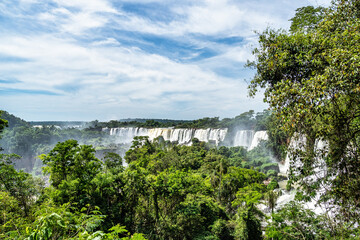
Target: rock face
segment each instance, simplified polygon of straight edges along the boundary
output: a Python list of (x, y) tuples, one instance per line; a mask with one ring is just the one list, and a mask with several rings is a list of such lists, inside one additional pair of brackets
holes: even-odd
[[(224, 142), (224, 141), (228, 136), (228, 128), (218, 128), (196, 129), (168, 128), (154, 128), (146, 129), (148, 128), (130, 127), (124, 127), (120, 128), (106, 128), (102, 131), (108, 131), (110, 135), (117, 136), (117, 141), (120, 143), (130, 143), (135, 136), (148, 136), (151, 141), (158, 137), (162, 136), (165, 141), (176, 142), (182, 145), (190, 145), (193, 138), (197, 138), (201, 141), (208, 142), (212, 142), (218, 145)], [(247, 148), (250, 150), (257, 146), (261, 140), (267, 140), (268, 136), (266, 131), (258, 131), (256, 132), (252, 130), (238, 130), (233, 134), (234, 138), (229, 141), (231, 146), (242, 146)]]

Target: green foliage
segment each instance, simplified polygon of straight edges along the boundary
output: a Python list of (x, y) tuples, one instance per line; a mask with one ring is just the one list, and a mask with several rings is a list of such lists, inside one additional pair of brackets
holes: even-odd
[(302, 7), (297, 9), (296, 12), (295, 17), (294, 17), (290, 19), (291, 23), (290, 32), (303, 31), (313, 31), (318, 26), (319, 22), (323, 20), (325, 16), (325, 11), (327, 10), (323, 7), (319, 7), (307, 6), (306, 7)]
[(268, 187), (269, 190), (266, 194), (265, 192), (264, 198), (266, 202), (268, 207), (270, 208), (272, 213), (273, 213), (276, 203), (277, 200), (279, 196), (279, 192), (273, 191), (273, 189), (275, 189), (274, 185), (269, 184)]
[(0, 127), (0, 128), (2, 131), (4, 126), (5, 126), (10, 128), (11, 129), (17, 126), (29, 126), (29, 123), (5, 111), (1, 111), (0, 109), (0, 117), (4, 119), (0, 120), (0, 126), (3, 126), (2, 128)]
[[(165, 145), (160, 141), (150, 142), (147, 137), (136, 137), (125, 158), (129, 166), (124, 169), (121, 164), (122, 160), (119, 155), (112, 153), (105, 154), (103, 163), (95, 158), (92, 146), (80, 145), (74, 139), (57, 144), (47, 155), (40, 156), (45, 165), (44, 170), (49, 175), (50, 185), (39, 199), (44, 205), (49, 198), (53, 203), (47, 212), (41, 212), (45, 205), (39, 207), (40, 211), (35, 214), (36, 224), (31, 226), (30, 238), (37, 239), (42, 237), (60, 235), (69, 238), (90, 239), (98, 237), (102, 239), (116, 239), (125, 232), (116, 232), (126, 228), (131, 233), (133, 238), (166, 239), (233, 239), (238, 228), (236, 224), (237, 210), (245, 205), (248, 212), (242, 215), (245, 224), (242, 229), (253, 237), (254, 226), (258, 223), (261, 216), (257, 213), (256, 206), (267, 189), (263, 182), (266, 178), (264, 174), (251, 169), (243, 169), (230, 165), (229, 157), (241, 156), (246, 153), (241, 148), (229, 149), (222, 147), (217, 151), (194, 139), (192, 146)], [(85, 222), (91, 223), (93, 227), (89, 229)], [(65, 211), (56, 209), (66, 207)], [(117, 228), (112, 226), (125, 226)], [(72, 223), (69, 218), (74, 219)]]
[(247, 240), (248, 239), (261, 240), (262, 238), (261, 225), (259, 219), (257, 215), (261, 215), (259, 211), (258, 211), (254, 208), (246, 209), (248, 208), (239, 208), (237, 214), (236, 214), (234, 219), (231, 221), (231, 225), (234, 230), (233, 235), (235, 239)]
[(18, 235), (17, 228), (17, 226), (26, 224), (26, 219), (22, 217), (24, 216), (24, 215), (19, 203), (15, 197), (11, 196), (9, 192), (1, 191), (0, 192), (0, 238), (3, 239), (9, 238), (13, 236)]
[[(217, 239), (221, 236), (227, 236), (230, 240), (234, 234), (233, 221), (237, 208), (243, 204), (231, 205), (237, 197), (237, 192), (242, 189), (242, 197), (251, 199), (251, 210), (255, 211), (255, 206), (260, 200), (262, 192), (266, 192), (266, 186), (262, 183), (265, 179), (265, 175), (250, 169), (243, 169), (231, 166), (228, 157), (232, 156), (232, 150), (222, 147), (218, 149), (208, 149), (202, 142), (194, 141), (192, 146), (172, 146), (168, 148), (163, 148), (160, 143), (150, 143), (146, 137), (136, 137), (132, 147), (126, 154), (125, 158), (129, 165), (125, 172), (126, 183), (124, 190), (130, 200), (127, 205), (129, 222), (125, 223), (128, 229), (133, 229), (134, 224), (151, 239)], [(234, 156), (239, 153), (235, 148)], [(249, 191), (250, 184), (253, 191)]]
[(279, 188), (279, 185), (277, 181), (273, 179), (272, 179), (268, 185), (267, 188), (269, 191), (270, 189), (269, 193), (272, 189), (273, 190), (277, 188)]
[(112, 152), (108, 152), (104, 154), (103, 160), (105, 168), (115, 174), (120, 171), (121, 173), (124, 169), (124, 168), (122, 164), (122, 159), (120, 155), (116, 153)]
[(62, 143), (58, 143), (53, 150), (50, 151), (48, 155), (42, 155), (41, 158), (46, 167), (44, 167), (44, 172), (50, 174), (50, 181), (54, 190), (51, 194), (55, 202), (60, 204), (69, 203), (77, 203), (79, 208), (80, 208), (91, 202), (89, 190), (93, 188), (91, 180), (100, 172), (102, 164), (94, 155), (95, 150), (91, 146), (87, 145), (79, 146), (76, 140), (68, 140)]
[(39, 195), (39, 190), (36, 185), (37, 185), (36, 180), (29, 174), (22, 171), (17, 171), (12, 164), (13, 159), (19, 156), (13, 155), (0, 154), (0, 191), (5, 191), (9, 193), (9, 194), (16, 199), (23, 210), (25, 215), (29, 214), (30, 205), (32, 204), (34, 196)]
[(265, 235), (266, 239), (332, 239), (358, 239), (359, 227), (358, 225), (343, 223), (336, 218), (331, 218), (326, 214), (315, 214), (312, 210), (306, 209), (299, 203), (292, 201), (284, 206), (282, 209), (277, 212), (272, 214), (272, 221), (267, 226), (265, 230)]
[[(131, 238), (120, 236), (126, 236), (128, 232), (124, 226), (117, 225), (112, 227), (106, 232), (101, 231), (96, 229), (104, 222), (104, 217), (98, 209), (99, 208), (91, 209), (90, 206), (85, 207), (79, 211), (72, 211), (68, 204), (60, 206), (56, 206), (49, 202), (45, 202), (38, 212), (34, 213), (37, 215), (36, 221), (30, 226), (26, 230), (28, 237), (25, 239), (30, 240), (55, 239), (115, 239), (121, 239), (125, 240)], [(131, 236), (132, 239), (146, 239), (137, 233), (136, 235)]]
[[(292, 164), (292, 173), (289, 180), (297, 183), (308, 198), (314, 197), (317, 189), (323, 186), (327, 186), (328, 190), (321, 193), (320, 202), (335, 202), (337, 206), (332, 209), (338, 213), (337, 217), (346, 223), (358, 223), (359, 215), (360, 183), (359, 153), (360, 107), (359, 86), (360, 52), (360, 14), (359, 1), (355, 0), (341, 1), (334, 1), (332, 6), (326, 11), (326, 15), (322, 15), (323, 10), (309, 7), (299, 9), (297, 14), (293, 19), (292, 31), (266, 29), (259, 37), (260, 47), (254, 50), (256, 61), (250, 65), (256, 67), (257, 73), (250, 86), (250, 91), (253, 95), (258, 88), (265, 88), (265, 100), (270, 106), (287, 136), (291, 136), (303, 145), (295, 149), (290, 150), (291, 155), (299, 164)], [(322, 175), (318, 175), (316, 180), (309, 181), (309, 176), (313, 175), (317, 168), (326, 169)], [(318, 148), (320, 139), (325, 144), (325, 148)]]
[(286, 152), (290, 138), (290, 135), (284, 131), (281, 127), (281, 122), (274, 112), (267, 112), (267, 113), (265, 117), (264, 124), (266, 127), (269, 140), (266, 142), (266, 146), (273, 155), (276, 160), (277, 158), (277, 161), (284, 161), (286, 157)]
[[(69, 137), (78, 130), (59, 130), (52, 128), (30, 128), (22, 126), (13, 128), (21, 132), (11, 131), (5, 132), (5, 136), (13, 140), (12, 144), (19, 143), (18, 148), (29, 142), (37, 142), (36, 151), (49, 151), (39, 157), (44, 165), (44, 173), (48, 175), (50, 186), (44, 189), (28, 174), (22, 171), (17, 171), (11, 164), (10, 155), (3, 155), (4, 160), (0, 170), (7, 175), (0, 177), (5, 184), (0, 185), (0, 200), (4, 202), (0, 210), (3, 215), (1, 237), (11, 239), (143, 239), (238, 239), (257, 239), (261, 216), (256, 207), (267, 190), (263, 182), (266, 178), (265, 174), (249, 168), (258, 167), (268, 172), (272, 169), (269, 158), (259, 148), (249, 153), (243, 147), (229, 148), (223, 147), (213, 148), (197, 139), (192, 139), (192, 146), (182, 146), (168, 143), (159, 138), (151, 143), (147, 137), (136, 137), (124, 158), (128, 165), (125, 169), (122, 165), (122, 158), (116, 153), (104, 152), (103, 162), (95, 157), (95, 149), (89, 145), (81, 145), (75, 139), (57, 143), (52, 149), (47, 150), (51, 145), (42, 145), (40, 141), (50, 141), (55, 134), (69, 133)], [(228, 126), (240, 123), (253, 127), (256, 121), (253, 111), (237, 116), (235, 122), (227, 121)], [(216, 118), (199, 121), (198, 124), (213, 124), (220, 121)], [(265, 118), (259, 114), (258, 118), (264, 123)], [(245, 162), (249, 169), (242, 168)], [(35, 145), (29, 144), (29, 150)]]

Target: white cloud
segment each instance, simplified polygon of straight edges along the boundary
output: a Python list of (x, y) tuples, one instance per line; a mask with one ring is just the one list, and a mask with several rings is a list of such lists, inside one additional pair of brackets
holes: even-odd
[(320, 6), (327, 7), (331, 5), (331, 0), (308, 0), (308, 2), (312, 5), (316, 6)]
[(71, 16), (65, 22), (62, 26), (63, 31), (79, 35), (83, 33), (85, 31), (92, 28), (98, 28), (103, 26), (107, 23), (107, 19), (101, 16), (88, 12), (79, 12), (81, 13), (71, 14)]
[(116, 13), (117, 11), (105, 0), (90, 0), (92, 1), (86, 0), (70, 0), (72, 1), (66, 0), (54, 0), (59, 6), (68, 7), (74, 7), (80, 9), (81, 11), (88, 12), (101, 12)]
[[(230, 32), (234, 30), (239, 23), (240, 19), (244, 18), (245, 11), (241, 10), (235, 5), (228, 3), (227, 1), (221, 0), (213, 1), (215, 0), (206, 0), (202, 5), (192, 6), (186, 9), (182, 9), (183, 13), (187, 14), (187, 19), (184, 25), (178, 22), (170, 25), (170, 27), (178, 28), (179, 29), (184, 28), (183, 32), (206, 34), (217, 34), (226, 31)], [(178, 10), (179, 13), (182, 10)]]
[(263, 1), (259, 0), (255, 1), (241, 1), (219, 0), (203, 0), (188, 4), (180, 5), (176, 4), (169, 9), (178, 17), (167, 23), (161, 22), (154, 22), (143, 16), (144, 17), (132, 14), (123, 13), (122, 17), (115, 20), (118, 24), (117, 28), (128, 30), (154, 34), (159, 35), (165, 35), (177, 37), (189, 34), (217, 35), (221, 34), (225, 36), (230, 35), (234, 35), (248, 37), (253, 35), (254, 30), (263, 30), (268, 26), (276, 28), (286, 28), (290, 25), (287, 20), (291, 18), (295, 12), (296, 8), (303, 6), (301, 2), (280, 1), (280, 3), (276, 2)]
[(40, 2), (37, 0), (20, 0), (20, 3), (23, 4), (34, 4)]
[[(253, 30), (263, 30), (269, 25), (275, 28), (290, 26), (287, 20), (292, 17), (297, 7), (301, 7), (304, 2), (292, 1), (270, 1), (264, 0), (248, 1), (226, 0), (176, 1), (155, 1), (137, 0), (127, 2), (150, 3), (155, 2), (166, 5), (167, 12), (175, 17), (169, 21), (155, 21), (145, 15), (127, 12), (119, 7), (119, 3), (102, 0), (54, 0), (48, 5), (36, 0), (21, 0), (22, 5), (38, 4), (39, 10), (33, 13), (26, 7), (16, 8), (0, 2), (0, 11), (23, 27), (15, 30), (9, 28), (0, 33), (0, 55), (16, 57), (27, 60), (3, 62), (0, 66), (2, 77), (16, 79), (22, 82), (6, 85), (10, 88), (50, 91), (61, 95), (56, 96), (42, 95), (0, 96), (0, 100), (10, 110), (27, 112), (26, 118), (30, 120), (49, 112), (53, 119), (84, 119), (88, 120), (127, 117), (195, 118), (207, 116), (231, 117), (241, 112), (251, 109), (260, 110), (265, 107), (260, 96), (253, 100), (247, 99), (247, 84), (242, 80), (251, 74), (244, 71), (244, 75), (234, 76), (217, 73), (219, 68), (224, 71), (239, 68), (241, 73), (245, 61), (252, 58), (251, 49), (256, 45)], [(156, 50), (156, 43), (135, 36), (147, 33), (191, 45), (191, 49), (186, 49), (189, 53), (176, 59), (160, 55)], [(217, 54), (192, 63), (182, 63), (177, 59), (200, 56), (200, 49), (210, 49)], [(214, 38), (243, 37), (243, 42), (229, 44), (213, 42)], [(32, 34), (27, 25), (19, 20), (28, 19), (34, 29)], [(140, 48), (146, 44), (155, 50), (147, 52), (146, 47)], [(134, 33), (127, 36), (126, 31)], [(65, 113), (70, 115), (61, 118)], [(22, 30), (27, 31), (25, 35)]]
[[(135, 49), (115, 47), (106, 48), (101, 45), (86, 48), (68, 40), (59, 39), (46, 35), (36, 37), (26, 38), (13, 37), (3, 38), (0, 41), (0, 53), (7, 55), (14, 55), (21, 58), (30, 59), (30, 62), (17, 63), (17, 67), (13, 67), (16, 74), (19, 69), (26, 67), (25, 72), (38, 73), (36, 78), (32, 79), (28, 79), (29, 83), (41, 85), (46, 84), (48, 85), (62, 83), (66, 83), (67, 79), (71, 82), (73, 80), (70, 76), (78, 77), (85, 73), (92, 72), (112, 75), (114, 83), (117, 77), (124, 77), (127, 82), (138, 81), (154, 84), (160, 83), (173, 90), (180, 88), (184, 90), (189, 90), (193, 87), (201, 87), (206, 90), (217, 76), (213, 74), (204, 72), (195, 65), (187, 65), (174, 62), (164, 57), (143, 52)], [(54, 77), (57, 71), (60, 77), (54, 79), (50, 83), (47, 77), (50, 71)], [(199, 80), (199, 82), (187, 85), (193, 80)], [(99, 79), (99, 85), (104, 79)], [(174, 85), (177, 81), (179, 85)]]
[(120, 45), (119, 41), (115, 40), (117, 39), (111, 38), (106, 38), (105, 40), (97, 41), (92, 44), (94, 46), (109, 45)]
[(61, 32), (73, 34), (80, 35), (89, 30), (95, 28), (99, 28), (104, 26), (108, 22), (108, 18), (113, 14), (118, 14), (117, 10), (110, 5), (107, 0), (93, 0), (89, 1), (85, 0), (76, 0), (72, 1), (64, 0), (53, 0), (58, 5), (49, 11), (41, 13), (38, 16), (39, 20), (45, 21), (49, 21), (57, 27)]
[[(196, 65), (177, 63), (167, 58), (147, 53), (139, 50), (119, 47), (106, 47), (99, 45), (86, 48), (67, 40), (59, 39), (46, 35), (29, 38), (10, 37), (0, 39), (0, 54), (16, 53), (16, 57), (29, 58), (30, 61), (11, 66), (7, 64), (0, 66), (0, 71), (7, 69), (8, 74), (22, 82), (18, 88), (45, 90), (65, 95), (63, 100), (57, 102), (61, 97), (47, 96), (41, 97), (48, 100), (58, 108), (71, 109), (68, 98), (71, 97), (78, 108), (85, 108), (81, 104), (103, 106), (105, 111), (112, 109), (141, 109), (145, 107), (162, 108), (170, 112), (174, 102), (179, 101), (193, 102), (195, 108), (205, 104), (207, 110), (220, 108), (219, 103), (227, 103), (229, 97), (233, 100), (239, 99), (239, 94), (245, 87), (243, 83), (220, 77), (213, 73), (204, 71)], [(79, 90), (75, 93), (69, 93), (58, 86), (78, 85)], [(198, 114), (205, 114), (201, 110)]]

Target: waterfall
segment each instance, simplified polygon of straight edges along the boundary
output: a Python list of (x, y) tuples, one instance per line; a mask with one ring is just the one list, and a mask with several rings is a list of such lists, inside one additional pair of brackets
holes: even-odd
[[(228, 128), (218, 128), (196, 129), (186, 129), (178, 128), (180, 129), (168, 128), (154, 128), (146, 129), (148, 128), (130, 127), (121, 127), (119, 128), (105, 128), (102, 130), (109, 133), (109, 134), (117, 137), (117, 142), (122, 143), (131, 143), (135, 136), (148, 136), (151, 141), (160, 136), (162, 136), (165, 141), (175, 142), (181, 145), (190, 145), (193, 138), (196, 138), (204, 142), (214, 142), (217, 146), (224, 141), (228, 133)], [(235, 135), (232, 146), (242, 146), (247, 148), (250, 150), (257, 146), (261, 140), (267, 140), (268, 137), (266, 131), (260, 131), (256, 132), (252, 130), (238, 130)]]
[(248, 148), (251, 146), (252, 142), (252, 141), (254, 137), (255, 132), (252, 130), (238, 130), (236, 133), (236, 134), (233, 141), (233, 146), (242, 146)]
[(196, 131), (195, 129), (194, 138), (196, 138), (201, 141), (206, 141), (208, 139), (209, 129), (197, 129)]
[(287, 155), (284, 162), (282, 163), (283, 162), (279, 162), (279, 166), (280, 174), (287, 176), (288, 176), (288, 172), (290, 167), (290, 160), (288, 155)]
[(259, 143), (263, 140), (268, 140), (268, 136), (267, 131), (258, 131), (256, 132), (255, 132), (254, 136), (251, 142), (251, 144), (249, 148), (249, 150), (251, 150), (257, 146), (258, 146)]
[[(313, 175), (308, 176), (305, 180), (309, 183), (313, 182), (311, 183), (322, 181), (322, 179), (326, 174), (327, 169), (326, 164), (324, 159), (329, 151), (327, 142), (320, 139), (317, 139), (314, 148), (315, 155), (313, 159)], [(318, 203), (318, 201), (323, 193), (325, 193), (326, 189), (331, 187), (330, 185), (322, 184), (322, 186), (316, 191), (316, 195), (312, 197), (311, 201), (302, 203), (305, 209), (309, 209), (315, 212), (316, 214), (329, 213), (329, 209), (335, 206), (332, 202)], [(306, 137), (299, 135), (295, 135), (291, 140), (289, 145), (289, 149), (298, 150), (304, 150), (306, 142)], [(277, 200), (277, 205), (276, 209), (280, 208), (285, 204), (294, 199), (294, 195), (296, 194), (296, 189), (290, 192), (282, 190), (283, 195)], [(291, 155), (290, 157), (288, 152), (284, 163), (279, 163), (280, 174), (288, 176), (290, 167), (290, 161)], [(302, 168), (303, 164), (300, 159), (292, 159), (292, 166), (296, 169), (292, 169), (294, 174), (298, 174), (296, 168)], [(279, 182), (280, 186), (282, 184)], [(286, 180), (282, 182), (286, 182)], [(332, 214), (330, 211), (330, 215)]]
[(220, 144), (218, 143), (224, 141), (227, 133), (227, 129), (210, 129), (209, 136), (209, 140), (217, 142), (216, 143), (216, 145)]
[(121, 143), (131, 143), (134, 137), (137, 136), (147, 136), (148, 134), (148, 130), (145, 128), (126, 127), (121, 127), (123, 128), (111, 128), (110, 131), (110, 135), (114, 135), (117, 136), (117, 141)]
[(121, 143), (130, 143), (135, 136), (148, 136), (151, 141), (158, 137), (162, 136), (165, 141), (176, 142), (182, 145), (187, 145), (191, 144), (191, 139), (197, 138), (201, 141), (207, 142), (212, 141), (217, 145), (225, 139), (227, 133), (227, 129), (214, 129), (210, 128), (206, 129), (184, 129), (162, 128), (154, 128), (150, 129), (133, 127), (125, 127), (121, 128), (109, 128), (111, 129), (104, 128), (103, 131), (106, 131), (113, 135), (117, 136), (117, 140)]
[(155, 128), (153, 129), (149, 129), (148, 132), (149, 140), (151, 140), (151, 141), (158, 137), (162, 136), (166, 142), (171, 140), (171, 133), (173, 129), (167, 128)]
[(193, 138), (196, 138), (200, 140), (201, 141), (209, 142), (210, 141), (214, 141), (216, 144), (217, 145), (224, 140), (227, 133), (227, 129), (215, 129), (209, 128), (207, 129), (196, 129)]
[(192, 141), (190, 140), (194, 137), (192, 137), (194, 133), (194, 130), (192, 129), (174, 129), (174, 131), (172, 137), (171, 142), (177, 142), (182, 145), (188, 144)]
[[(303, 136), (295, 135), (290, 141), (290, 143), (288, 147), (290, 151), (290, 149), (303, 149), (306, 141), (304, 137)], [(284, 162), (280, 162), (279, 165), (280, 174), (287, 176), (288, 176), (289, 171), (290, 167), (290, 159), (289, 152), (286, 156), (285, 160)], [(300, 164), (300, 162), (296, 163), (299, 164)]]

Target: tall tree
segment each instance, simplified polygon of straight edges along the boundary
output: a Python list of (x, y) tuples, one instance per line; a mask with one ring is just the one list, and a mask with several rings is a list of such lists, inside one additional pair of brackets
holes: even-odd
[(62, 204), (69, 202), (79, 204), (80, 208), (87, 204), (92, 203), (90, 198), (90, 193), (94, 187), (92, 181), (100, 171), (102, 166), (101, 161), (95, 157), (94, 153), (95, 151), (92, 146), (84, 145), (79, 146), (76, 140), (68, 140), (62, 143), (58, 143), (53, 150), (52, 149), (48, 155), (41, 155), (42, 162), (47, 165), (44, 169), (45, 173), (49, 173), (51, 185), (56, 189), (52, 195), (55, 201)]
[[(276, 114), (286, 132), (293, 135), (294, 140), (298, 136), (298, 147), (292, 152), (293, 160), (291, 180), (296, 181), (300, 184), (308, 197), (314, 196), (320, 187), (324, 189), (320, 201), (330, 201), (339, 206), (342, 219), (352, 222), (357, 222), (360, 216), (360, 147), (360, 70), (360, 2), (356, 0), (338, 0), (325, 12), (324, 19), (316, 18), (315, 14), (306, 15), (295, 17), (293, 24), (294, 28), (290, 31), (268, 29), (259, 36), (260, 47), (254, 50), (256, 61), (250, 64), (256, 68), (257, 73), (250, 85), (250, 95), (254, 94), (258, 88), (265, 88), (265, 100)], [(306, 26), (311, 26), (311, 31), (303, 31)], [(314, 16), (310, 21), (306, 20), (308, 16)], [(296, 22), (307, 23), (303, 25)]]

